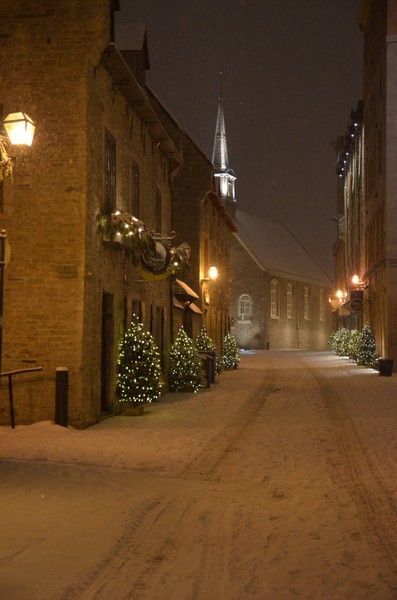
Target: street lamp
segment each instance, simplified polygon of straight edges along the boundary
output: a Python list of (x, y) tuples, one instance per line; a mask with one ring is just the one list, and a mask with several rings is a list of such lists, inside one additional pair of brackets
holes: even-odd
[(20, 112), (15, 112), (7, 115), (3, 121), (3, 125), (11, 144), (14, 145), (24, 145), (31, 146), (32, 144), (35, 132), (35, 125), (33, 121), (26, 113)]
[[(32, 119), (26, 113), (20, 112), (15, 112), (7, 115), (2, 123), (8, 138), (10, 145), (24, 145), (31, 146), (33, 141), (35, 130), (35, 125)], [(3, 313), (4, 305), (4, 272), (6, 264), (6, 252), (7, 246), (9, 251), (9, 245), (7, 241), (7, 235), (5, 229), (1, 229), (0, 234), (0, 374), (1, 376), (2, 358)], [(0, 157), (2, 161), (11, 163), (9, 174), (12, 173), (12, 163), (8, 156), (4, 143), (8, 139), (4, 136), (0, 135), (1, 150)]]
[(356, 274), (353, 275), (351, 280), (353, 285), (358, 285), (360, 282), (360, 277)]
[(217, 267), (215, 266), (211, 266), (208, 271), (208, 276), (202, 279), (201, 278), (201, 283), (207, 282), (210, 281), (214, 281), (218, 278), (219, 272)]

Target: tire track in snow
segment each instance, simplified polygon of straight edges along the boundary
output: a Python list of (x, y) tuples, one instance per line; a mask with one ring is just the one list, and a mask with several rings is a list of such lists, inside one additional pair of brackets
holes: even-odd
[(394, 586), (397, 586), (396, 574), (397, 570), (397, 511), (384, 480), (377, 460), (368, 447), (364, 444), (357, 428), (348, 416), (341, 399), (326, 377), (316, 370), (308, 369), (318, 386), (330, 416), (334, 436), (341, 459), (340, 463), (332, 463), (332, 469), (344, 488), (348, 490), (356, 505), (362, 520), (366, 523), (363, 533), (368, 539), (371, 545), (375, 545), (380, 552), (389, 569), (394, 575)]
[[(190, 520), (196, 496), (192, 494), (181, 498), (155, 497), (147, 506), (142, 506), (113, 547), (89, 573), (67, 589), (62, 596), (62, 600), (72, 600), (80, 597), (86, 600), (115, 598), (132, 600), (152, 597), (153, 589), (160, 584), (159, 577), (167, 575), (167, 567), (173, 556), (177, 557), (178, 543), (181, 548), (187, 543), (182, 534), (184, 520)], [(263, 371), (261, 382), (244, 402), (228, 424), (213, 437), (206, 446), (184, 469), (178, 478), (184, 480), (217, 481), (221, 478), (216, 475), (217, 468), (226, 459), (234, 443), (245, 433), (264, 405), (270, 394), (278, 390), (274, 385), (275, 372), (269, 369)], [(201, 540), (193, 570), (194, 576), (191, 585), (189, 598), (222, 597), (227, 573), (227, 546), (225, 542), (226, 516), (229, 512), (222, 501), (207, 507), (206, 525), (201, 524)]]
[(216, 475), (217, 467), (226, 459), (236, 441), (243, 435), (263, 407), (270, 394), (280, 390), (274, 386), (275, 374), (274, 370), (265, 370), (262, 382), (248, 398), (240, 408), (230, 422), (209, 441), (204, 449), (196, 455), (193, 459), (182, 471), (179, 477), (182, 479), (191, 479), (209, 481), (217, 481), (221, 478)]

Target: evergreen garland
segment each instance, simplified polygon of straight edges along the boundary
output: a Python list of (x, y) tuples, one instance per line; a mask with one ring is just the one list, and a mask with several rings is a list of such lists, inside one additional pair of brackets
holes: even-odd
[(238, 346), (236, 338), (232, 334), (228, 333), (224, 339), (223, 347), (222, 364), (225, 369), (236, 369), (240, 361), (240, 355)]
[(124, 402), (133, 405), (139, 405), (143, 403), (148, 403), (160, 399), (161, 387), (160, 380), (161, 372), (159, 351), (151, 333), (145, 330), (143, 326), (135, 316), (130, 326), (124, 334), (119, 346), (119, 354), (117, 364), (117, 395), (119, 402)]
[(369, 325), (365, 324), (363, 328), (362, 333), (361, 339), (358, 347), (357, 358), (357, 363), (360, 365), (370, 367), (374, 367), (376, 362), (376, 357), (375, 352), (376, 348), (374, 335)]
[(168, 377), (171, 391), (191, 391), (195, 393), (203, 387), (203, 380), (201, 360), (194, 346), (193, 342), (187, 335), (182, 326), (178, 332), (175, 341), (171, 347), (170, 351)]

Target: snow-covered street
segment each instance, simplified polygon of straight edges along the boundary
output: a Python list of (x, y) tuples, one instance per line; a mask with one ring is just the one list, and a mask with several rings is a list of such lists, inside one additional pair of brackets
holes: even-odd
[(84, 431), (60, 428), (49, 423), (0, 429), (0, 528), (0, 599), (87, 599), (218, 600), (306, 598), (359, 599), (391, 599), (397, 597), (397, 376), (388, 379), (329, 353), (279, 352), (245, 353), (239, 370), (223, 373), (219, 384), (199, 394), (170, 394), (165, 401), (151, 406), (144, 417), (114, 417)]

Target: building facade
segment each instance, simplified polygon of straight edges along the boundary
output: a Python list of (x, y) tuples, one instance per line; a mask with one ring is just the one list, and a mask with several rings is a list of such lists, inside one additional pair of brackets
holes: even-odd
[[(119, 6), (114, 0), (68, 0), (55, 4), (47, 0), (31, 3), (20, 0), (7, 0), (0, 6), (0, 77), (3, 84), (2, 100), (4, 114), (22, 109), (32, 116), (38, 128), (32, 149), (15, 151), (14, 179), (5, 183), (1, 220), (11, 245), (11, 259), (6, 272), (4, 306), (3, 371), (42, 365), (44, 374), (35, 377), (21, 376), (15, 380), (14, 391), (17, 424), (52, 418), (54, 413), (54, 377), (56, 366), (66, 366), (70, 373), (70, 422), (80, 428), (92, 423), (114, 409), (117, 348), (122, 332), (135, 313), (155, 337), (162, 353), (163, 367), (172, 333), (170, 278), (146, 275), (134, 259), (131, 242), (146, 236), (163, 248), (175, 247), (171, 181), (182, 161), (181, 155), (156, 113), (144, 87), (144, 74), (149, 65), (145, 33), (141, 28), (131, 36), (131, 47), (121, 51), (114, 45), (114, 12)], [(8, 422), (7, 389), (1, 389), (1, 422)], [(165, 258), (147, 253), (149, 268)], [(120, 225), (134, 235), (130, 244), (122, 243), (126, 236)], [(182, 252), (173, 255), (176, 265), (184, 252), (188, 249), (182, 246)]]
[[(186, 281), (198, 297), (185, 307), (177, 304), (175, 308), (175, 326), (183, 325), (190, 336), (195, 338), (203, 322), (215, 344), (220, 353), (224, 336), (229, 329), (230, 282), (230, 247), (235, 226), (216, 188), (216, 181), (212, 164), (187, 133), (183, 130), (158, 99), (152, 96), (153, 105), (163, 124), (182, 157), (182, 161), (171, 181), (173, 204), (173, 228), (176, 232), (176, 242), (180, 243), (184, 240), (189, 240), (191, 251), (189, 271), (186, 275)], [(214, 280), (209, 277), (210, 267), (216, 267), (218, 275)]]
[[(339, 155), (337, 171), (343, 190), (343, 211), (339, 218), (347, 223), (353, 219), (351, 198), (354, 181), (359, 192), (353, 193), (353, 203), (357, 218), (350, 228), (345, 226), (343, 244), (336, 245), (337, 265), (337, 276), (336, 287), (346, 300), (338, 310), (339, 322), (352, 326), (366, 322), (370, 324), (375, 334), (377, 354), (397, 360), (397, 178), (395, 166), (397, 155), (397, 0), (363, 0), (359, 16), (359, 24), (362, 30), (364, 54), (362, 122), (358, 121), (358, 131), (345, 134), (354, 138), (353, 152), (346, 156)], [(360, 316), (353, 319), (350, 299), (358, 294), (363, 299), (363, 309)], [(355, 126), (350, 121), (347, 130)], [(352, 282), (353, 275), (358, 284)]]

